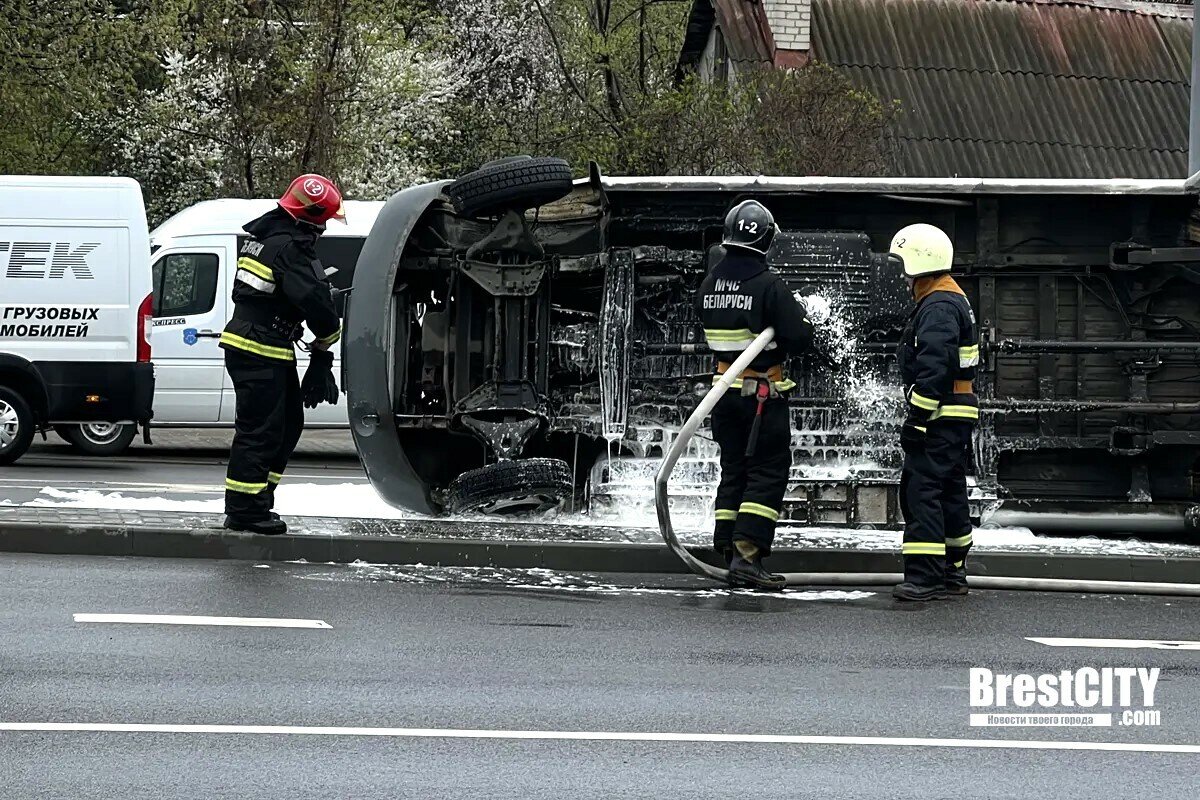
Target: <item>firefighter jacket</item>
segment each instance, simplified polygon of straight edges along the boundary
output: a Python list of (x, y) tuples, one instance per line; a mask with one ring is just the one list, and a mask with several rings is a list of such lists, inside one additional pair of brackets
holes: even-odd
[[(717, 357), (717, 373), (724, 373), (741, 352), (745, 350), (766, 327), (774, 327), (775, 338), (752, 362), (744, 377), (769, 377), (779, 392), (794, 388), (795, 384), (784, 376), (782, 368), (790, 357), (806, 350), (812, 341), (813, 329), (803, 306), (796, 300), (779, 275), (769, 269), (764, 258), (731, 250), (704, 279), (697, 294), (695, 304), (708, 345)], [(733, 386), (740, 387), (740, 377)]]
[(293, 345), (302, 335), (301, 322), (305, 323), (319, 342), (330, 346), (341, 337), (341, 325), (325, 270), (314, 251), (319, 229), (299, 223), (283, 210), (277, 208), (243, 227), (249, 235), (240, 248), (232, 297), (236, 308), (220, 339), (220, 347), (240, 350), (262, 358), (284, 361), (295, 361)]
[(963, 291), (949, 274), (917, 280), (916, 289), (917, 305), (910, 316), (898, 348), (898, 361), (901, 377), (905, 386), (909, 417), (921, 423), (943, 419), (978, 421), (979, 406), (973, 383), (979, 361), (979, 342), (975, 316)]

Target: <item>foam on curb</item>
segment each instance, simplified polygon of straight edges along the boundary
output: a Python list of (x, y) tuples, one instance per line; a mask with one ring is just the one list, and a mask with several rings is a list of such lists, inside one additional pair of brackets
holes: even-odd
[[(27, 553), (225, 559), (333, 563), (420, 564), (467, 567), (535, 568), (569, 571), (650, 573), (684, 573), (684, 565), (663, 545), (643, 541), (497, 538), (461, 538), (359, 533), (293, 533), (272, 537), (230, 532), (218, 527), (220, 518), (204, 519), (160, 516), (153, 522), (133, 521), (117, 512), (54, 520), (42, 511), (36, 520), (22, 519), (17, 510), (0, 509), (0, 551)], [(972, 574), (1027, 578), (1188, 583), (1200, 572), (1200, 558), (1115, 554), (987, 551), (972, 556)], [(900, 554), (890, 551), (816, 548), (800, 549), (777, 548), (771, 558), (770, 567), (779, 572), (839, 573), (894, 573), (900, 570)], [(711, 552), (695, 548), (697, 556), (711, 560)]]

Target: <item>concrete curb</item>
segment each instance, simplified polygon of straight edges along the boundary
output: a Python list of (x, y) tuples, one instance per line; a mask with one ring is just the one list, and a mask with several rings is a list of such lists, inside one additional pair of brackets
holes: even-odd
[[(272, 537), (209, 529), (154, 526), (118, 526), (0, 520), (0, 551), (25, 553), (225, 559), (262, 561), (357, 562), (469, 567), (538, 568), (576, 572), (684, 573), (685, 567), (663, 544), (625, 542), (503, 540), (295, 534)], [(973, 574), (1025, 578), (1054, 578), (1096, 581), (1193, 582), (1200, 573), (1200, 558), (984, 551), (972, 556)], [(779, 572), (822, 572), (897, 573), (902, 568), (898, 552), (842, 549), (776, 549), (769, 566)], [(712, 561), (711, 550), (695, 549), (696, 555)]]

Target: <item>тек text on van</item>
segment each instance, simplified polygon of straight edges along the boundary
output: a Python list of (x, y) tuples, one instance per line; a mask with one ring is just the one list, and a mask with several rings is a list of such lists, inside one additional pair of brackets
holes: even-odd
[(151, 420), (154, 377), (150, 345), (151, 286), (147, 222), (140, 187), (134, 180), (121, 178), (1, 176), (0, 187), (7, 199), (0, 221), (0, 465), (14, 462), (27, 450), (36, 431), (52, 426), (133, 426)]

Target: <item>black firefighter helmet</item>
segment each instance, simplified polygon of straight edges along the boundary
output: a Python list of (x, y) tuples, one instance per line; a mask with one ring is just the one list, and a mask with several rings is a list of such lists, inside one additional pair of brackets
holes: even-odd
[(756, 200), (746, 200), (733, 207), (728, 213), (725, 219), (722, 244), (727, 248), (732, 247), (744, 249), (765, 256), (769, 249), (778, 230), (771, 212)]

